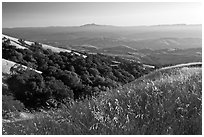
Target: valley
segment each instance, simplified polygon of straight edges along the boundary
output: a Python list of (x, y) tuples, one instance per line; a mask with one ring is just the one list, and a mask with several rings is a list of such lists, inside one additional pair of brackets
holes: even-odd
[(203, 46), (202, 39), (202, 2), (196, 1), (187, 2), (183, 1), (179, 2), (174, 1), (170, 2), (139, 2), (113, 1), (109, 2), (91, 1), (76, 2), (72, 1), (60, 2), (33, 2), (10, 2), (2, 1), (2, 57), (1, 62), (2, 68), (2, 104), (1, 108), (2, 116), (2, 135), (202, 135), (203, 131), (202, 112), (202, 50)]

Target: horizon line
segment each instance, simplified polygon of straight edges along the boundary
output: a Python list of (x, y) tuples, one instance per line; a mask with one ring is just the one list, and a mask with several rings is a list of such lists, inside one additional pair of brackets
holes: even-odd
[(57, 26), (59, 25), (55, 26), (32, 26), (22, 27), (24, 26), (16, 27), (2, 27), (2, 29), (6, 29), (21, 28), (42, 28), (57, 27), (81, 27), (96, 26), (105, 26), (120, 27), (144, 27), (159, 26), (183, 26), (187, 25), (185, 26), (190, 25), (202, 25), (202, 23), (189, 24), (183, 23), (167, 24), (163, 24), (147, 25), (139, 25), (131, 26), (133, 25), (127, 26), (112, 25), (104, 24), (88, 23), (87, 24), (77, 25), (76, 26), (70, 25), (71, 26), (67, 25), (65, 25)]

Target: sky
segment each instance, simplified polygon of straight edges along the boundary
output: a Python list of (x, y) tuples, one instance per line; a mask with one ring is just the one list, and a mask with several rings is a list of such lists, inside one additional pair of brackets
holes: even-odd
[(103, 25), (128, 26), (152, 25), (173, 24), (202, 24), (202, 20), (201, 16), (202, 8), (201, 3), (195, 2), (196, 3), (190, 2), (178, 2), (180, 3), (172, 2), (151, 2), (153, 3), (147, 2), (144, 3), (140, 2), (116, 2), (105, 2), (97, 2), (93, 3), (89, 2), (79, 2), (75, 3), (67, 2), (43, 2), (33, 2), (35, 3), (27, 2), (2, 2), (2, 28), (11, 27), (34, 27), (57, 26), (78, 26), (93, 23)]

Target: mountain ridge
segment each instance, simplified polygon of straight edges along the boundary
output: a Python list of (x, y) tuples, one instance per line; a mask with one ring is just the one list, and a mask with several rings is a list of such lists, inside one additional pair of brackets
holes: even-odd
[(95, 26), (103, 26), (118, 27), (147, 27), (162, 26), (202, 26), (202, 24), (166, 24), (150, 25), (134, 25), (136, 26), (132, 25), (131, 26), (115, 25), (103, 24), (91, 23), (86, 23), (88, 24), (77, 25), (75, 26), (71, 25), (55, 26), (43, 26), (35, 27), (31, 26), (27, 27), (4, 27), (1, 29), (11, 28), (9, 29), (16, 28), (39, 28), (54, 27), (80, 27)]

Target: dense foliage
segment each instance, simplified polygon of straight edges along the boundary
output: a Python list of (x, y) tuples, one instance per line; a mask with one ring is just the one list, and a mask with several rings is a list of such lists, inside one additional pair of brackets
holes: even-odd
[(73, 52), (61, 52), (57, 53), (52, 51), (48, 49), (47, 50), (43, 49), (41, 44), (35, 42), (30, 46), (26, 45), (26, 43), (22, 40), (18, 41), (29, 49), (20, 49), (15, 47), (11, 45), (9, 40), (2, 42), (2, 55), (4, 59), (10, 60), (15, 62), (32, 68), (42, 72), (42, 74), (39, 74), (31, 70), (19, 71), (17, 69), (14, 71), (19, 72), (13, 74), (8, 80), (9, 87), (13, 94), (15, 98), (23, 102), (26, 107), (31, 107), (33, 108), (43, 106), (47, 106), (52, 99), (59, 101), (57, 102), (62, 102), (67, 99), (78, 99), (92, 96), (104, 91), (115, 88), (119, 86), (127, 83), (149, 72), (150, 71), (146, 69), (139, 63), (130, 61), (117, 57), (106, 56), (101, 54), (94, 55), (83, 53), (88, 57), (84, 57)]
[(178, 134), (187, 135), (202, 134), (202, 68), (181, 68), (177, 69), (173, 69), (165, 70), (153, 73), (140, 80), (135, 81), (126, 85), (119, 89), (102, 93), (96, 98), (89, 100), (67, 102), (61, 109), (46, 111), (41, 118), (37, 116), (33, 119), (12, 123), (3, 123), (3, 134), (28, 134), (51, 135), (56, 135), (60, 134), (69, 135), (77, 134), (88, 135), (92, 134), (95, 135), (141, 135), (145, 134), (152, 135), (173, 135)]

